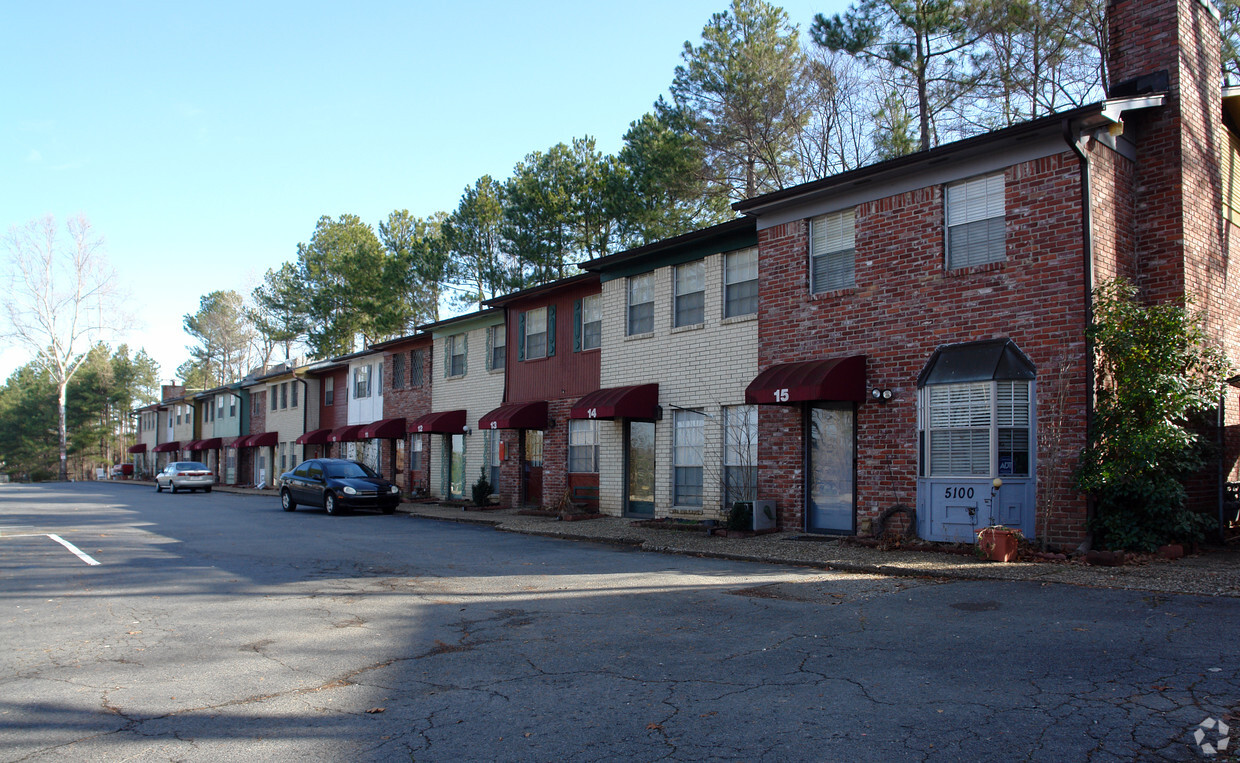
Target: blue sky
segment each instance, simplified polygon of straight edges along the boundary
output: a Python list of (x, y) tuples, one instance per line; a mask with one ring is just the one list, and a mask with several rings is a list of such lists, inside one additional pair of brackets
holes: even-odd
[[(619, 149), (621, 135), (669, 86), (685, 40), (696, 43), (711, 14), (726, 8), (726, 0), (513, 3), (512, 2), (252, 2), (178, 3), (10, 2), (0, 19), (0, 230), (49, 214), (61, 220), (82, 212), (106, 242), (106, 252), (127, 289), (135, 319), (125, 340), (155, 356), (166, 382), (188, 355), (180, 318), (197, 310), (199, 297), (218, 288), (250, 292), (266, 271), (294, 258), (297, 244), (308, 239), (319, 216), (353, 213), (374, 226), (396, 208), (421, 216), (454, 209), (463, 188), (485, 173), (503, 179), (526, 153), (589, 134), (607, 154)], [(843, 12), (846, 0), (783, 3), (806, 36), (814, 12)], [(25, 353), (0, 346), (0, 379), (30, 359)]]

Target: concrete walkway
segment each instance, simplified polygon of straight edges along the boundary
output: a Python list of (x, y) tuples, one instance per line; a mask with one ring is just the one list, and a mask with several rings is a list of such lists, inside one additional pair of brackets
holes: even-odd
[[(525, 516), (512, 509), (472, 510), (435, 503), (402, 503), (397, 510), (414, 517), (491, 526), (496, 530), (576, 540), (619, 544), (646, 551), (768, 563), (810, 566), (843, 571), (926, 577), (1031, 581), (1240, 598), (1240, 548), (1212, 548), (1176, 561), (1155, 559), (1119, 567), (1096, 567), (1079, 560), (1000, 563), (983, 561), (971, 555), (935, 551), (883, 550), (844, 543), (838, 538), (785, 531), (747, 538), (726, 538), (695, 532), (634, 526), (632, 520), (614, 517), (567, 522), (554, 517)], [(217, 491), (265, 496), (277, 501), (275, 491), (218, 486)], [(132, 481), (128, 484), (153, 486), (153, 482)]]

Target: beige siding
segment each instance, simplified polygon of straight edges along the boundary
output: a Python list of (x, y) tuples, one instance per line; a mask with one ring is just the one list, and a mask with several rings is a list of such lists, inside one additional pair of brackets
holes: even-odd
[[(470, 431), (465, 437), (465, 496), (469, 496), (469, 487), (477, 481), (485, 456), (485, 435), (476, 428), (480, 418), (502, 404), (504, 391), (504, 369), (488, 371), (486, 367), (486, 327), (502, 324), (502, 317), (498, 316), (485, 324), (471, 323), (468, 331), (457, 332), (445, 327), (442, 336), (437, 332), (434, 341), (434, 377), (431, 381), (432, 399), (432, 412), (466, 409), (466, 423)], [(464, 333), (468, 336), (465, 376), (447, 378), (443, 377), (446, 338), (457, 333)], [(433, 496), (443, 497), (445, 435), (431, 437), (429, 450), (430, 466), (430, 491)]]

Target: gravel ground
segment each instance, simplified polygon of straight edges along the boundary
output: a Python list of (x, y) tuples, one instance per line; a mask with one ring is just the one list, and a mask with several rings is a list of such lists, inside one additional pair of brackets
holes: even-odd
[[(837, 540), (787, 531), (748, 538), (725, 538), (694, 532), (633, 526), (632, 520), (614, 517), (565, 522), (553, 517), (525, 516), (512, 509), (478, 511), (431, 503), (402, 503), (397, 510), (414, 517), (487, 525), (503, 531), (627, 545), (646, 551), (828, 568), (834, 570), (895, 576), (1037, 581), (1087, 586), (1240, 598), (1240, 548), (1213, 548), (1173, 561), (1159, 559), (1117, 567), (1090, 566), (1081, 561), (995, 563), (960, 554), (899, 549), (889, 551), (844, 544)], [(217, 490), (268, 496), (275, 501), (275, 492), (217, 486)], [(148, 486), (154, 483), (128, 482)]]

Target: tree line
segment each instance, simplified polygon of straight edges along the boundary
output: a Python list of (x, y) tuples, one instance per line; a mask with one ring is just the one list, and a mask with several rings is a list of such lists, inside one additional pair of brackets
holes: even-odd
[(204, 297), (198, 313), (185, 316), (185, 329), (197, 343), (179, 373), (190, 387), (210, 387), (237, 380), (246, 368), (301, 349), (318, 358), (339, 355), (439, 319), (441, 309), (465, 310), (488, 298), (571, 275), (577, 263), (726, 221), (733, 202), (1094, 100), (1103, 94), (1104, 0), (859, 0), (843, 15), (814, 17), (805, 36), (784, 10), (763, 0), (734, 0), (708, 20), (697, 43), (686, 42), (666, 95), (656, 98), (650, 111), (631, 122), (615, 154), (599, 152), (594, 137), (578, 137), (526, 155), (504, 180), (487, 174), (464, 187), (456, 208), (421, 216), (399, 208), (375, 226), (351, 214), (321, 217), (293, 260), (268, 271), (253, 293), (215, 292)]

